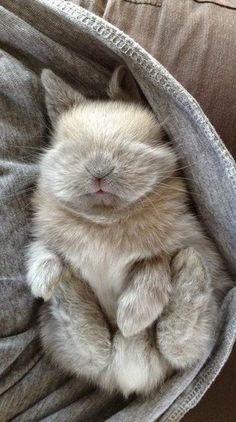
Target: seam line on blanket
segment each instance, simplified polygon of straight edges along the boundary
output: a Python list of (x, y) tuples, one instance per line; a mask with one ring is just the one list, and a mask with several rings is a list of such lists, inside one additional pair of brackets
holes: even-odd
[[(160, 87), (169, 94), (171, 92), (177, 103), (183, 106), (184, 110), (189, 113), (189, 109), (188, 104), (191, 104), (191, 118), (195, 126), (198, 122), (198, 124), (206, 135), (213, 141), (214, 147), (225, 163), (227, 170), (227, 175), (231, 180), (234, 189), (236, 190), (236, 167), (230, 154), (226, 149), (221, 141), (211, 127), (206, 127), (206, 122), (193, 97), (183, 98), (182, 97), (187, 97), (185, 91), (178, 82), (174, 82), (177, 87), (174, 91), (168, 80), (169, 76), (165, 74), (166, 72), (163, 66), (159, 66), (162, 70), (163, 74), (159, 75), (157, 70), (153, 68), (154, 63), (154, 59), (134, 41), (130, 39), (127, 40), (126, 35), (108, 23), (103, 23), (101, 18), (97, 17), (84, 9), (74, 4), (65, 3), (60, 0), (50, 0), (49, 5), (54, 5), (62, 11), (67, 13), (81, 22), (91, 31), (91, 28), (104, 38), (115, 44), (118, 49), (130, 57), (144, 69), (150, 76), (155, 81), (160, 83)], [(134, 47), (146, 53), (148, 57), (147, 59), (143, 58), (139, 52), (133, 50)]]

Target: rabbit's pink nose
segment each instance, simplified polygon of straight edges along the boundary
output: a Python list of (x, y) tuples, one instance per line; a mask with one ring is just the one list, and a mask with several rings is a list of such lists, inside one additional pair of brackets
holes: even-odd
[(95, 179), (96, 193), (104, 193), (104, 191), (102, 187), (103, 182), (103, 178), (100, 178), (96, 177)]

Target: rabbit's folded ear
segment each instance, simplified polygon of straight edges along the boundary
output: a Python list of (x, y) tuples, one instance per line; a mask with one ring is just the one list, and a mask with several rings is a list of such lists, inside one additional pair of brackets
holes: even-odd
[(45, 90), (45, 100), (48, 114), (52, 124), (54, 126), (58, 118), (63, 112), (67, 111), (71, 108), (82, 103), (86, 102), (86, 98), (81, 94), (77, 91), (72, 88), (59, 77), (53, 73), (50, 69), (45, 69), (42, 71), (41, 78), (42, 84)]
[(118, 100), (132, 102), (137, 102), (141, 103), (144, 102), (143, 98), (136, 82), (132, 75), (126, 66), (122, 65), (116, 68), (112, 75), (109, 85), (108, 92), (110, 99), (114, 100)]

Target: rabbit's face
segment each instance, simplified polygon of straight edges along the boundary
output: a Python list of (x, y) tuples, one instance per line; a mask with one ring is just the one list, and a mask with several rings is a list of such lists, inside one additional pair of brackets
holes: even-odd
[[(43, 73), (42, 79), (46, 92), (46, 105), (54, 128), (52, 145), (44, 154), (41, 164), (41, 171), (40, 186), (63, 205), (78, 213), (88, 216), (96, 216), (102, 218), (121, 213), (130, 212), (135, 205), (157, 189), (159, 184), (176, 170), (176, 157), (174, 151), (162, 141), (160, 127), (153, 114), (146, 108), (139, 104), (117, 100), (111, 101), (99, 101), (89, 100), (66, 84), (50, 71), (46, 69)], [(110, 85), (113, 98), (115, 94), (118, 71), (114, 73)]]
[(152, 113), (139, 106), (120, 102), (88, 102), (82, 106), (75, 107), (62, 115), (59, 119), (52, 147), (45, 155), (42, 161), (42, 180), (46, 189), (60, 201), (75, 211), (87, 214), (105, 214), (107, 209), (119, 211), (137, 202), (154, 190), (158, 189), (158, 185), (173, 172), (175, 164), (175, 156), (172, 150), (161, 142), (159, 127)]

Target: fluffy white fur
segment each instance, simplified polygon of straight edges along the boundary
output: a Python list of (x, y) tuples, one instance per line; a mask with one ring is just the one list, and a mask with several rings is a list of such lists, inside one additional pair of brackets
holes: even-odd
[[(214, 337), (220, 294), (225, 292), (229, 285), (221, 260), (213, 243), (205, 234), (196, 218), (189, 210), (184, 182), (177, 172), (177, 159), (174, 150), (163, 141), (159, 125), (151, 112), (140, 104), (122, 102), (122, 91), (119, 86), (119, 78), (124, 76), (124, 67), (115, 71), (110, 84), (110, 95), (114, 101), (94, 101), (85, 99), (79, 92), (75, 91), (50, 71), (43, 71), (42, 80), (46, 94), (47, 109), (54, 128), (52, 143), (41, 159), (41, 172), (34, 200), (35, 210), (33, 229), (34, 240), (29, 247), (27, 260), (28, 274), (27, 279), (34, 295), (50, 301), (44, 307), (41, 323), (41, 333), (44, 346), (51, 354), (53, 359), (68, 371), (85, 377), (108, 391), (120, 391), (126, 396), (134, 392), (145, 395), (150, 394), (173, 370), (187, 367), (193, 364), (207, 352)], [(132, 94), (136, 92), (130, 80)]]

